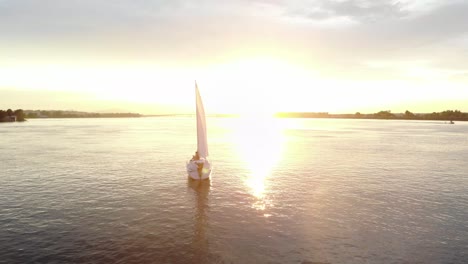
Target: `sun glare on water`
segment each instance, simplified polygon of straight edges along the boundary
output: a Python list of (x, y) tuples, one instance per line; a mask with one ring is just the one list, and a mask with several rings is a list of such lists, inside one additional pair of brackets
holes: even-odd
[(283, 152), (284, 138), (282, 134), (282, 130), (278, 123), (278, 120), (270, 116), (262, 118), (257, 117), (242, 117), (238, 119), (237, 130), (235, 134), (236, 145), (240, 156), (249, 174), (244, 179), (245, 184), (250, 188), (251, 194), (257, 198), (257, 202), (252, 205), (253, 209), (264, 210), (267, 205), (271, 203), (266, 197), (265, 193), (268, 188), (268, 184), (272, 169), (276, 166), (281, 159)]

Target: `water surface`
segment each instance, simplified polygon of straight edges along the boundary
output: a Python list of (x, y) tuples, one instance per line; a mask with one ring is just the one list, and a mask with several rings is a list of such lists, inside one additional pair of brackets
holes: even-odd
[(315, 263), (463, 263), (468, 257), (468, 124), (461, 121), (452, 126), (438, 122), (371, 120), (308, 119), (287, 119), (253, 120), (230, 118), (208, 118), (209, 147), (214, 170), (211, 184), (188, 184), (184, 165), (196, 149), (195, 123), (192, 118), (164, 117), (127, 119), (46, 119), (17, 123), (0, 124), (0, 262), (9, 263)]

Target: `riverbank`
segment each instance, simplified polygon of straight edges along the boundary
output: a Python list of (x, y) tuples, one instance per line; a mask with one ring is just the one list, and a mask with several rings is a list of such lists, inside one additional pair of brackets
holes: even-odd
[(366, 114), (362, 114), (358, 112), (354, 114), (330, 114), (326, 112), (282, 112), (275, 114), (275, 117), (282, 118), (338, 118), (361, 119), (382, 119), (405, 120), (423, 120), (446, 121), (468, 121), (468, 113), (465, 113), (458, 110), (447, 110), (442, 112), (424, 113), (414, 113), (407, 111), (404, 113), (391, 113), (391, 111), (381, 111), (376, 113)]
[(10, 109), (6, 110), (7, 111), (0, 110), (0, 122), (19, 122), (26, 121), (26, 119), (55, 118), (129, 118), (142, 117), (142, 115), (138, 113), (102, 113), (84, 112), (74, 111), (52, 110), (25, 110), (19, 109), (14, 111)]
[(24, 112), (22, 109), (18, 109), (14, 111), (10, 109), (9, 109), (5, 111), (4, 110), (0, 110), (0, 122), (13, 122), (20, 121), (18, 122), (26, 121), (25, 117)]
[(28, 119), (43, 118), (118, 118), (139, 117), (143, 116), (138, 113), (101, 113), (87, 112), (75, 111), (53, 110), (24, 110), (25, 114)]

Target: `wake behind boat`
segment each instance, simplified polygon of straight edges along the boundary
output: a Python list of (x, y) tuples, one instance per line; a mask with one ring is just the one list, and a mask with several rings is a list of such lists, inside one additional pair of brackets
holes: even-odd
[(190, 161), (186, 164), (187, 172), (190, 179), (197, 180), (202, 180), (209, 179), (212, 171), (212, 166), (208, 159), (209, 151), (208, 153), (207, 132), (205, 113), (202, 101), (196, 81), (195, 83), (196, 105), (197, 134), (197, 151)]

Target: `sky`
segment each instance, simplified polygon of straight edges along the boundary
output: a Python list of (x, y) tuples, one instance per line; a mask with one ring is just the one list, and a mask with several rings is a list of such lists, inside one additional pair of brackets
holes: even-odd
[(208, 113), (266, 113), (284, 111), (347, 113), (368, 113), (382, 110), (428, 112), (456, 109), (468, 112), (468, 9), (468, 0), (229, 0), (202, 0), (196, 1), (174, 0), (0, 0), (0, 108), (52, 109), (107, 112), (131, 111), (147, 114), (190, 113), (195, 110), (194, 81), (197, 80)]

